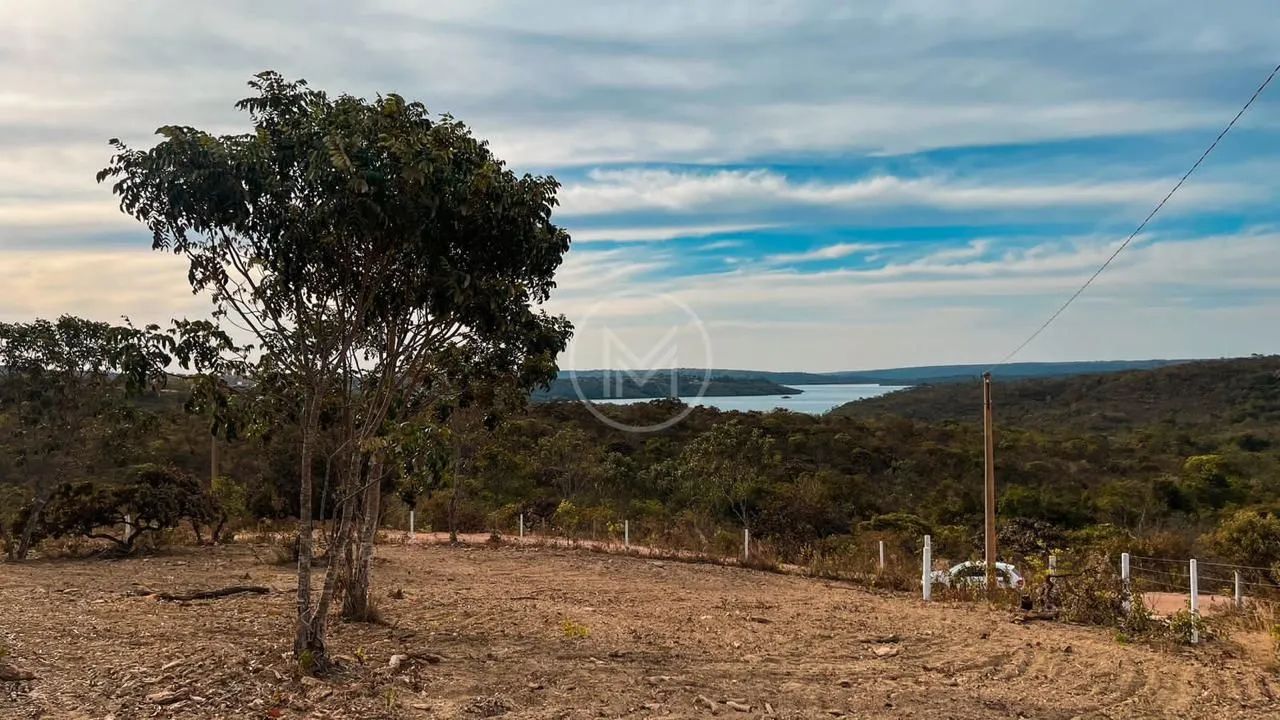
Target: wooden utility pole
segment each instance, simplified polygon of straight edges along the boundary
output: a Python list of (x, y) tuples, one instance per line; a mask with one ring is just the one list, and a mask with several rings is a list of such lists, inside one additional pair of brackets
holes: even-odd
[(991, 391), (991, 376), (989, 372), (983, 372), (983, 401), (985, 476), (985, 553), (986, 585), (988, 593), (993, 593), (996, 588), (997, 541), (996, 536), (996, 502), (993, 415)]

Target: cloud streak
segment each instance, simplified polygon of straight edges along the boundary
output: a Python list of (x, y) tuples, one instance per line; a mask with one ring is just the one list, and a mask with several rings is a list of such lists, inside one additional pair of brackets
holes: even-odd
[[(852, 209), (899, 207), (923, 207), (957, 211), (1154, 204), (1173, 183), (1173, 179), (1022, 184), (951, 180), (938, 177), (909, 178), (881, 175), (846, 181), (797, 181), (781, 173), (765, 169), (683, 172), (661, 169), (593, 170), (586, 182), (567, 185), (561, 194), (564, 211), (570, 216), (589, 216), (641, 211), (688, 213), (710, 210), (743, 211), (765, 207), (814, 206)], [(1263, 190), (1242, 184), (1203, 183), (1188, 187), (1178, 198), (1179, 207), (1245, 202), (1267, 196)]]

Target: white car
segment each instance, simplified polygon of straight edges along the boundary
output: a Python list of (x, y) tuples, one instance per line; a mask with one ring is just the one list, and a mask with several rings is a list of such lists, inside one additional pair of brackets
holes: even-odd
[[(931, 573), (933, 582), (947, 587), (968, 588), (981, 588), (985, 586), (986, 578), (986, 566), (984, 561), (967, 561), (956, 565), (948, 570), (938, 570)], [(995, 565), (997, 587), (1021, 590), (1026, 586), (1024, 579), (1011, 564), (998, 561)]]

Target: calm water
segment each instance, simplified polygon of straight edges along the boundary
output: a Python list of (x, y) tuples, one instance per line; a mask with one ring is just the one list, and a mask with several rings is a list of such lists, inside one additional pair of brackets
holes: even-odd
[[(898, 386), (889, 386), (858, 384), (793, 385), (804, 392), (786, 398), (777, 395), (765, 396), (746, 396), (687, 398), (680, 399), (695, 405), (715, 407), (721, 410), (754, 411), (767, 411), (777, 408), (809, 414), (822, 414), (835, 407), (854, 400), (879, 396), (902, 388)], [(617, 400), (596, 400), (592, 402), (607, 404), (623, 404), (647, 401), (632, 399)]]

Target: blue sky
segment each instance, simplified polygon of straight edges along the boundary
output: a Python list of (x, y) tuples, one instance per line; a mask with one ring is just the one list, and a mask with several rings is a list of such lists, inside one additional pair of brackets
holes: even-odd
[[(814, 370), (997, 360), (1019, 343), (1108, 256), (1193, 161), (1279, 59), (1280, 16), (1272, 2), (884, 2), (338, 2), (107, 3), (3, 3), (7, 23), (0, 30), (0, 320), (73, 313), (104, 319), (160, 320), (206, 313), (205, 299), (189, 295), (180, 262), (149, 251), (146, 237), (93, 181), (114, 135), (145, 145), (160, 124), (183, 123), (223, 132), (242, 131), (245, 119), (231, 108), (251, 74), (269, 67), (337, 93), (394, 91), (465, 120), (517, 170), (553, 174), (563, 182), (559, 219), (575, 237), (550, 308), (578, 322), (579, 335), (563, 367), (617, 365), (611, 342), (642, 350), (672, 336), (683, 349), (679, 364)], [(1280, 85), (1264, 96), (1164, 212), (1065, 316), (1018, 357), (1023, 360), (1209, 357), (1280, 351), (1280, 162)]]

